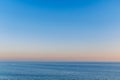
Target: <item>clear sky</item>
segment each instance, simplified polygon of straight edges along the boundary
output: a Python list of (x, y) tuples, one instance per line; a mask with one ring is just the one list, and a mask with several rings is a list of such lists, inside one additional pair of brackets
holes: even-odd
[(19, 59), (24, 60), (22, 59), (29, 60), (64, 60), (93, 61), (120, 61), (120, 1), (118, 0), (0, 0), (0, 59)]

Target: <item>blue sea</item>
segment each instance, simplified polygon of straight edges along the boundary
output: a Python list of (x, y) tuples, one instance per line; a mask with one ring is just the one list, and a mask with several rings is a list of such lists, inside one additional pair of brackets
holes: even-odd
[(28, 62), (22, 61), (10, 62), (6, 62), (2, 61), (4, 62), (0, 62), (0, 80), (120, 80), (120, 63), (108, 62), (38, 62), (33, 61), (35, 62), (30, 61)]

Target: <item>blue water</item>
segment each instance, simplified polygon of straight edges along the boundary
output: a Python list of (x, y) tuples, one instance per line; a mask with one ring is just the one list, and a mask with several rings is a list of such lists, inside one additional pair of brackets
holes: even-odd
[(120, 80), (120, 63), (97, 62), (0, 62), (0, 80)]

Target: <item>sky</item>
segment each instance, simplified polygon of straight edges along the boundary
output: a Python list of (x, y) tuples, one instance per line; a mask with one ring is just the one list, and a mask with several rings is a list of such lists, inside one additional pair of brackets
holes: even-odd
[(17, 60), (52, 60), (57, 61), (55, 60), (80, 61), (120, 61), (120, 7), (120, 1), (118, 0), (0, 0), (0, 60), (10, 60), (8, 59)]

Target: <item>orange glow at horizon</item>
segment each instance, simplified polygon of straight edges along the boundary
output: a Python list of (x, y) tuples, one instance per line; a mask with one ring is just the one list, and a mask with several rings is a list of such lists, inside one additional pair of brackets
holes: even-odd
[(7, 59), (10, 60), (8, 59), (13, 60), (56, 60), (71, 61), (120, 61), (120, 57), (119, 53), (53, 53), (55, 52), (51, 53), (16, 53), (12, 52), (14, 53), (2, 53), (1, 57), (0, 55), (0, 60), (4, 59), (7, 60)]
[(63, 60), (67, 61), (65, 60), (72, 61), (70, 60), (75, 61), (120, 61), (120, 53), (119, 46), (113, 45), (107, 45), (103, 47), (103, 46), (96, 47), (95, 45), (90, 45), (92, 46), (88, 45), (90, 46), (85, 47), (87, 46), (81, 46), (83, 47), (79, 46), (76, 47), (72, 46), (74, 47), (68, 46), (70, 47), (64, 46), (65, 47), (60, 46), (55, 48), (56, 47), (48, 47), (50, 46), (42, 48), (38, 46), (33, 48), (33, 47), (26, 46), (25, 48), (25, 46), (21, 47), (17, 47), (16, 49), (16, 47), (10, 48), (11, 47), (6, 48), (6, 47), (1, 48), (0, 53), (0, 60), (4, 59), (8, 60), (6, 59), (17, 60)]

